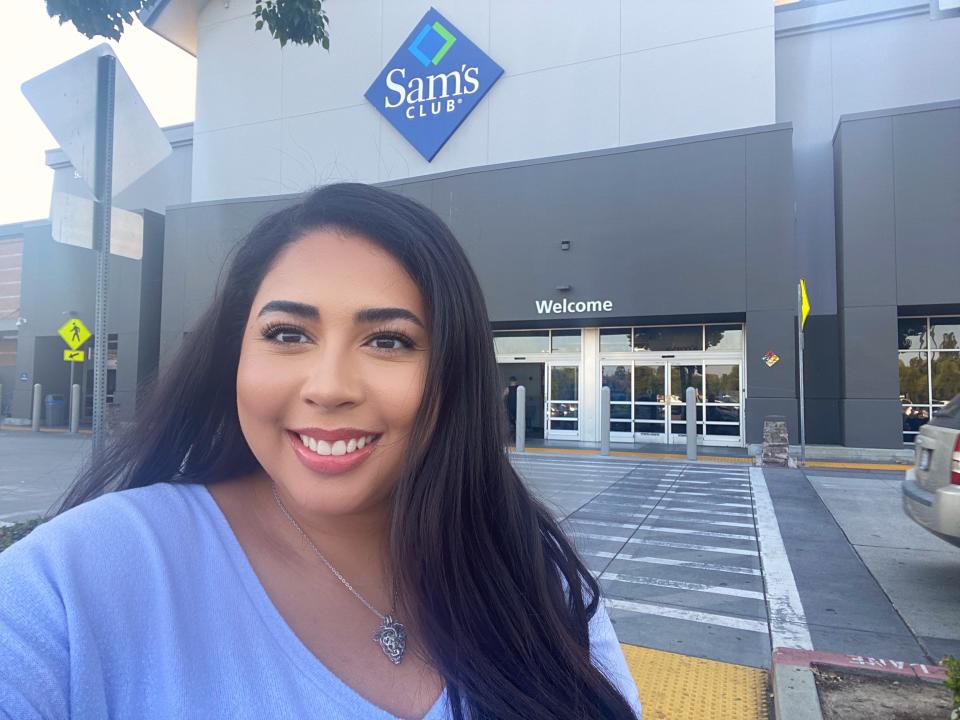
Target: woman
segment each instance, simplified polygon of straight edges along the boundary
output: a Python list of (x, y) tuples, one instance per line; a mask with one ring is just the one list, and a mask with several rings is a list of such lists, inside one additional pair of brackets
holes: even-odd
[(133, 430), (76, 481), (55, 518), (0, 556), (0, 712), (12, 717), (263, 718), (634, 718), (640, 703), (593, 579), (549, 514), (526, 490), (505, 455), (497, 371), (482, 294), (464, 253), (438, 216), (409, 199), (362, 184), (324, 186), (262, 221), (239, 246), (225, 283), (146, 403)]

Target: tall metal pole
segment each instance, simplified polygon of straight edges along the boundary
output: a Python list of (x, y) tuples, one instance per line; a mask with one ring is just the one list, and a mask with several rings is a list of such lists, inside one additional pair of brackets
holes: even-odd
[(516, 392), (515, 433), (515, 451), (519, 453), (525, 452), (525, 386), (519, 385)]
[(801, 464), (805, 464), (805, 418), (804, 385), (804, 339), (802, 305), (802, 293), (800, 284), (798, 282), (797, 291), (797, 305), (798, 311), (797, 315), (798, 329), (799, 384), (800, 437), (801, 450), (800, 455), (800, 460)]
[(97, 253), (96, 299), (94, 333), (93, 446), (93, 462), (97, 462), (105, 447), (105, 433), (106, 365), (108, 338), (108, 315), (107, 311), (112, 207), (112, 173), (116, 61), (112, 54), (98, 58), (95, 188), (94, 225), (93, 230), (94, 247)]
[(601, 446), (600, 453), (605, 456), (610, 454), (610, 432), (611, 396), (609, 386), (604, 385), (601, 390)]
[(685, 391), (686, 436), (687, 450), (687, 459), (692, 460), (697, 460), (697, 421), (696, 416), (697, 394), (695, 387), (688, 387)]

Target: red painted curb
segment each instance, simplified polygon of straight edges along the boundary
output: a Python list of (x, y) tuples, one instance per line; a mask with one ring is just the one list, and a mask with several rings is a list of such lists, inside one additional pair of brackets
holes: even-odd
[(939, 666), (866, 656), (802, 650), (789, 648), (774, 648), (771, 667), (775, 670), (777, 665), (801, 666), (808, 667), (815, 665), (827, 665), (855, 669), (863, 669), (900, 675), (941, 682), (946, 679), (946, 670)]

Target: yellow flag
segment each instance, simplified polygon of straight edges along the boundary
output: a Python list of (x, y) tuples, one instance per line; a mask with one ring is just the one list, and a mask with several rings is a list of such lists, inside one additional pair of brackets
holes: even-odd
[(801, 330), (803, 329), (810, 310), (810, 305), (806, 289), (805, 281), (801, 278), (800, 282), (801, 304)]

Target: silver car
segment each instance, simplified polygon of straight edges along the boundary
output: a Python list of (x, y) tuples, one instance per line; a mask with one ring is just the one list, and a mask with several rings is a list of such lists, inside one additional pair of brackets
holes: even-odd
[(937, 536), (960, 547), (960, 394), (935, 414), (931, 421), (921, 427), (915, 439), (916, 454), (914, 467), (907, 471), (902, 490), (904, 511), (915, 521)]

